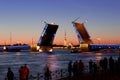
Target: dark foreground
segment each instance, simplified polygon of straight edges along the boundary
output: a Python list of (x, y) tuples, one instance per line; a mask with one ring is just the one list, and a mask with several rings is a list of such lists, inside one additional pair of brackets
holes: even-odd
[[(85, 71), (85, 67), (83, 67), (85, 66), (81, 67), (82, 65), (79, 63), (83, 63), (81, 62), (78, 63), (77, 61), (72, 64), (74, 65), (69, 65), (68, 69), (66, 70), (62, 70), (58, 71), (53, 74), (51, 74), (51, 79), (50, 76), (45, 76), (44, 74), (44, 78), (48, 78), (43, 80), (46, 80), (120, 80), (120, 58), (119, 56), (118, 61), (113, 59), (112, 58), (111, 56), (109, 59), (105, 58), (100, 60), (99, 65), (100, 66), (95, 65), (97, 64), (92, 62), (92, 66), (90, 61), (89, 63), (89, 67), (86, 67), (90, 69)], [(58, 78), (58, 76), (56, 74), (60, 74), (58, 75), (60, 76), (59, 79)], [(56, 78), (52, 76), (55, 76), (56, 75)], [(65, 73), (67, 74), (65, 77)], [(36, 79), (39, 80), (41, 79)], [(81, 69), (82, 68), (84, 69)]]
[(76, 76), (72, 77), (68, 77), (60, 79), (58, 80), (120, 80), (120, 74), (112, 73), (110, 71), (106, 72), (104, 72), (100, 71), (102, 72), (92, 73), (86, 73)]
[[(100, 60), (99, 65), (98, 67), (97, 64), (90, 61), (89, 62), (89, 72), (85, 73), (84, 72), (84, 67), (82, 62), (81, 60), (78, 64), (77, 61), (75, 64), (77, 63), (78, 67), (73, 64), (73, 68), (69, 67), (68, 69), (69, 73), (69, 77), (63, 78), (59, 80), (120, 80), (120, 55), (118, 59), (118, 60), (111, 59), (113, 58), (111, 56), (109, 59), (105, 58)], [(71, 70), (71, 72), (69, 68), (73, 69)], [(73, 72), (73, 76), (72, 74)], [(74, 69), (75, 68), (77, 69)]]

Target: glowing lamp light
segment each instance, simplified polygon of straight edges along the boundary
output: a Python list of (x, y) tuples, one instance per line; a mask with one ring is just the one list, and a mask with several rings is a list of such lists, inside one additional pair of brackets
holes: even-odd
[(50, 24), (55, 25), (55, 23), (53, 22)]
[(4, 46), (3, 49), (6, 50), (6, 46)]
[(52, 52), (53, 50), (54, 49), (50, 49), (49, 52)]
[(39, 52), (42, 52), (42, 49), (39, 49)]
[(37, 46), (37, 50), (41, 49), (40, 48), (40, 46)]

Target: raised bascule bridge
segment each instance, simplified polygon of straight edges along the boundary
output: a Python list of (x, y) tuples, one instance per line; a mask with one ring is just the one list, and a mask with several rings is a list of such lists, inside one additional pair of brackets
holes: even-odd
[(80, 23), (76, 22), (79, 18), (77, 18), (77, 19), (72, 22), (72, 23), (77, 35), (80, 46), (80, 50), (83, 51), (89, 51), (89, 46), (88, 48), (89, 44), (93, 44), (92, 39), (91, 41), (90, 36), (86, 29), (84, 25), (84, 23)]
[(90, 37), (84, 25), (84, 23), (82, 23), (72, 22), (74, 27), (76, 31), (79, 42), (80, 43), (89, 44), (93, 43), (91, 39), (90, 38)]
[(97, 51), (107, 49), (115, 49), (120, 50), (120, 44), (93, 44), (93, 41), (91, 39), (89, 34), (84, 25), (84, 23), (80, 23), (76, 22), (77, 18), (76, 20), (72, 22), (74, 28), (77, 34), (78, 39), (80, 44), (80, 46), (79, 46), (81, 51)]
[[(84, 25), (84, 23), (82, 23), (76, 22), (77, 19), (72, 22), (72, 23), (75, 30), (77, 34), (78, 40), (80, 45), (79, 48), (81, 51), (93, 51), (107, 49), (119, 49), (120, 51), (120, 45), (118, 44), (93, 44), (93, 42), (87, 30)], [(51, 52), (53, 51), (53, 47), (51, 46), (53, 46), (53, 42), (57, 31), (59, 25), (58, 25), (54, 23), (46, 23), (45, 21), (45, 26), (41, 35), (38, 41), (37, 46), (37, 50), (40, 52)]]
[(52, 47), (55, 36), (58, 28), (58, 25), (54, 23), (48, 24), (50, 23), (45, 23), (45, 26), (41, 35), (38, 41), (37, 46), (37, 50), (40, 52), (52, 52), (53, 51), (53, 47)]

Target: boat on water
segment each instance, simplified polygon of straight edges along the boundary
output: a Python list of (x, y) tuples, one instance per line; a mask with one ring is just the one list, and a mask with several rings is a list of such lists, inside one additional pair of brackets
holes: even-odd
[(16, 52), (25, 51), (29, 51), (30, 50), (30, 46), (27, 44), (15, 44), (13, 45), (8, 45), (0, 46), (0, 51), (3, 52)]
[(81, 50), (79, 49), (75, 49), (77, 48), (73, 49), (72, 48), (71, 53), (81, 53)]

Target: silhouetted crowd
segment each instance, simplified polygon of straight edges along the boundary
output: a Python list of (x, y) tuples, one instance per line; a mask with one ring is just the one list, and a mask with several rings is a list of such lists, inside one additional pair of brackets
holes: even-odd
[[(20, 67), (18, 71), (19, 73), (19, 80), (28, 80), (29, 75), (30, 71), (27, 65), (28, 64), (24, 64), (24, 65)], [(51, 72), (49, 68), (49, 65), (47, 63), (44, 69), (44, 80), (51, 80)], [(15, 77), (13, 72), (11, 68), (9, 66), (7, 73), (7, 78), (4, 79), (6, 80), (15, 80)]]
[[(19, 80), (28, 80), (29, 72), (29, 67), (28, 69), (27, 64), (24, 64), (24, 65), (20, 67), (18, 71), (19, 73)], [(14, 74), (10, 67), (8, 69), (7, 76), (7, 80), (14, 80), (15, 78)]]
[[(120, 75), (120, 56), (116, 59), (118, 60), (113, 59), (113, 57), (111, 56), (108, 58), (105, 57), (99, 61), (99, 63), (94, 62), (91, 58), (88, 63), (89, 66), (87, 67), (88, 71), (88, 73), (97, 73), (99, 72), (108, 73), (112, 75), (115, 74)], [(81, 61), (83, 60), (77, 60), (73, 62), (71, 61), (69, 61), (68, 65), (68, 69), (69, 77), (73, 76), (77, 76), (83, 74), (86, 68), (85, 69), (85, 64)], [(25, 63), (24, 65), (20, 67), (18, 71), (19, 73), (19, 80), (28, 80), (29, 74), (30, 73), (29, 69)], [(45, 68), (44, 69), (44, 80), (50, 80), (52, 79), (51, 75), (50, 66), (46, 64)], [(14, 80), (14, 74), (10, 67), (8, 69), (7, 76), (7, 80)]]
[[(120, 74), (120, 57), (117, 58), (117, 60), (113, 59), (111, 55), (108, 59), (105, 57), (104, 58), (100, 60), (98, 64), (91, 59), (90, 59), (88, 63), (90, 65), (88, 67), (89, 71), (88, 69), (89, 73), (93, 73), (100, 72), (100, 71), (106, 73), (104, 72), (108, 72), (112, 74)], [(81, 61), (83, 60), (78, 61), (76, 60), (75, 62), (69, 61), (68, 66), (68, 70), (69, 76), (73, 76), (71, 75), (76, 76), (82, 74), (83, 74), (84, 70), (85, 70), (85, 66), (83, 62)]]
[(120, 57), (117, 58), (117, 60), (114, 60), (111, 55), (108, 60), (105, 56), (105, 58), (100, 60), (99, 64), (100, 68), (99, 66), (100, 70), (101, 70), (105, 72), (109, 70), (112, 74), (113, 73), (120, 74)]
[(68, 68), (69, 76), (71, 76), (73, 72), (73, 77), (74, 76), (77, 76), (78, 74), (82, 74), (84, 69), (84, 64), (81, 59), (78, 63), (77, 59), (73, 64), (72, 66), (72, 62), (71, 60), (68, 64)]

